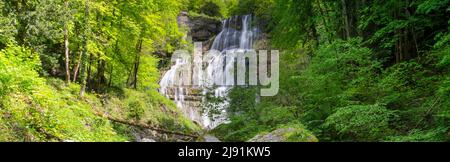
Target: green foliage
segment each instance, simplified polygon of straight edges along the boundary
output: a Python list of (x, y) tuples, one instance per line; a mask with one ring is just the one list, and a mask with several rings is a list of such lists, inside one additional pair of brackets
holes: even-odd
[(447, 134), (448, 134), (448, 128), (437, 128), (435, 129), (423, 131), (415, 129), (410, 131), (408, 134), (401, 136), (391, 136), (387, 137), (386, 141), (405, 142), (432, 142), (447, 141), (447, 143), (450, 139)]
[(187, 7), (188, 11), (192, 12), (193, 13), (203, 14), (210, 17), (217, 17), (219, 18), (226, 17), (230, 16), (228, 12), (228, 6), (235, 0), (225, 0), (227, 1), (221, 0), (188, 0)]
[(316, 32), (313, 12), (312, 0), (306, 0), (299, 2), (291, 0), (276, 0), (273, 15), (273, 19), (274, 23), (272, 24), (271, 28), (273, 28), (271, 34), (276, 36), (272, 43), (277, 47), (286, 48), (284, 49), (295, 47), (301, 43), (305, 44), (309, 40), (315, 40), (317, 36), (315, 32)]
[(15, 46), (9, 45), (7, 48), (0, 51), (0, 56), (1, 62), (0, 66), (1, 74), (1, 87), (0, 94), (5, 95), (13, 91), (18, 90), (22, 92), (26, 92), (30, 91), (35, 84), (38, 84), (41, 80), (37, 79), (37, 82), (34, 78), (39, 77), (35, 70), (39, 69), (40, 61), (38, 56), (34, 53), (22, 47)]
[(144, 105), (143, 101), (137, 100), (133, 98), (133, 99), (128, 100), (126, 101), (127, 105), (127, 110), (126, 110), (128, 118), (131, 118), (133, 120), (140, 120), (144, 114), (145, 112), (143, 104)]
[(258, 88), (242, 88), (236, 87), (229, 93), (230, 104), (227, 110), (231, 123), (218, 126), (213, 132), (219, 139), (226, 141), (246, 141), (264, 132), (269, 132), (278, 128), (287, 123), (293, 123), (298, 120), (291, 112), (289, 107), (281, 107), (266, 101), (261, 101), (260, 103), (256, 103), (256, 97), (258, 93)]
[(290, 86), (298, 85), (294, 92), (297, 93), (297, 99), (304, 102), (299, 102), (297, 106), (300, 112), (304, 112), (304, 117), (311, 121), (323, 120), (332, 113), (334, 107), (346, 106), (360, 103), (357, 101), (366, 100), (371, 100), (373, 96), (366, 93), (369, 88), (372, 84), (377, 75), (376, 71), (380, 68), (379, 62), (369, 59), (371, 54), (370, 49), (362, 47), (359, 45), (360, 40), (356, 40), (350, 41), (336, 41), (331, 44), (322, 46), (314, 54), (309, 66), (303, 73), (298, 76), (281, 76), (284, 77), (291, 77)]
[[(105, 100), (103, 97), (92, 94), (87, 94), (82, 98), (78, 98), (80, 86), (76, 84), (71, 84), (67, 87), (64, 82), (58, 79), (49, 79), (47, 82), (44, 78), (40, 78), (36, 70), (39, 69), (40, 62), (37, 54), (19, 46), (11, 45), (0, 52), (0, 133), (0, 141), (60, 141), (64, 140), (83, 141), (118, 141), (133, 140), (129, 134), (119, 134), (125, 129), (118, 126), (114, 126), (106, 119), (97, 115), (100, 112), (107, 112), (117, 119), (127, 119), (137, 121), (142, 121), (158, 127), (174, 130), (190, 132), (196, 131), (200, 128), (181, 115), (173, 103), (159, 94), (156, 90), (148, 91), (145, 93), (132, 90), (125, 90), (124, 98), (112, 96)], [(124, 92), (118, 92), (118, 96)]]
[[(212, 131), (224, 141), (246, 141), (257, 135), (288, 127), (302, 130), (288, 135), (288, 141), (303, 141), (308, 128), (323, 141), (449, 141), (450, 91), (449, 0), (380, 1), (320, 0), (171, 0), (158, 1), (148, 0), (138, 1), (72, 0), (66, 6), (62, 0), (24, 0), (19, 2), (2, 0), (0, 6), (0, 141), (57, 141), (64, 140), (87, 141), (118, 141), (131, 140), (132, 128), (117, 123), (113, 124), (96, 114), (101, 112), (115, 118), (183, 132), (193, 132), (201, 129), (188, 119), (182, 116), (174, 103), (157, 92), (160, 61), (165, 61), (175, 49), (185, 46), (184, 31), (178, 28), (177, 15), (183, 10), (187, 10), (191, 16), (204, 16), (218, 19), (234, 15), (253, 14), (258, 24), (269, 36), (272, 47), (282, 50), (280, 65), (280, 91), (277, 96), (258, 98), (259, 87), (235, 87), (229, 95), (230, 103), (228, 110), (231, 122), (220, 126)], [(64, 68), (64, 30), (68, 30), (69, 69)], [(72, 75), (77, 71), (79, 76), (70, 85), (56, 78), (63, 78), (67, 71)], [(223, 102), (224, 99), (207, 98), (213, 102)], [(84, 97), (80, 97), (80, 91), (88, 90)]]
[(111, 94), (105, 97), (105, 106), (97, 108), (97, 111), (103, 111), (108, 113), (112, 117), (116, 119), (121, 119), (127, 121), (132, 121), (136, 123), (142, 123), (169, 130), (191, 133), (199, 131), (200, 128), (191, 121), (182, 115), (182, 114), (173, 102), (161, 95), (155, 90), (150, 90), (143, 92), (127, 89), (122, 92), (117, 92), (120, 94)]
[(144, 55), (143, 57), (142, 55), (140, 62), (141, 70), (138, 71), (138, 75), (139, 79), (138, 89), (143, 90), (143, 91), (151, 89), (153, 90), (159, 87), (158, 83), (160, 75), (159, 71), (157, 68), (159, 59), (155, 58), (154, 56), (148, 55)]
[[(16, 27), (15, 29), (13, 24), (14, 20), (11, 15), (8, 15), (4, 16), (0, 16), (0, 27), (1, 25), (0, 32), (0, 47), (6, 46), (5, 45), (10, 42), (14, 40), (14, 36), (17, 32), (17, 31)], [(0, 11), (3, 11), (5, 8), (5, 2), (1, 1), (0, 4)]]
[(394, 117), (394, 112), (387, 109), (383, 106), (377, 105), (357, 105), (353, 106), (349, 106), (341, 108), (337, 108), (336, 112), (329, 116), (324, 123), (324, 127), (329, 127), (337, 133), (335, 136), (343, 138), (340, 140), (346, 140), (353, 141), (357, 140), (370, 141), (379, 140), (388, 135), (392, 132), (389, 128), (389, 124), (390, 120)]
[(45, 80), (39, 77), (37, 72), (32, 68), (39, 60), (36, 54), (29, 51), (21, 47), (11, 46), (0, 52), (0, 83), (1, 87), (0, 94), (0, 104), (2, 108), (0, 110), (0, 126), (2, 134), (0, 137), (0, 141), (56, 141), (64, 140), (87, 141), (122, 141), (125, 139), (115, 133), (108, 121), (95, 115), (91, 108), (91, 102), (100, 102), (94, 98), (90, 97), (85, 101), (80, 102), (77, 98), (77, 93), (73, 93), (74, 89), (78, 89), (78, 86), (65, 87), (62, 89), (56, 89), (46, 84)]

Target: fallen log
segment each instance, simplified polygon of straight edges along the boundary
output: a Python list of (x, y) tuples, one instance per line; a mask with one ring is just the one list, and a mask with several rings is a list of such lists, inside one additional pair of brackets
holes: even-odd
[(194, 138), (198, 138), (199, 136), (200, 135), (194, 134), (187, 134), (185, 133), (172, 131), (159, 128), (142, 123), (139, 123), (128, 121), (121, 119), (114, 118), (108, 115), (104, 115), (106, 114), (96, 112), (96, 115), (103, 117), (113, 122), (115, 122), (127, 125), (143, 128), (148, 129), (162, 133), (167, 134), (179, 135), (182, 136)]

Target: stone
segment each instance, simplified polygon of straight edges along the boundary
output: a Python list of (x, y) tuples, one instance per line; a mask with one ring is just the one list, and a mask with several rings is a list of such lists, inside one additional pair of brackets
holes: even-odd
[(143, 138), (143, 140), (142, 138), (140, 142), (157, 142), (155, 140), (146, 138)]

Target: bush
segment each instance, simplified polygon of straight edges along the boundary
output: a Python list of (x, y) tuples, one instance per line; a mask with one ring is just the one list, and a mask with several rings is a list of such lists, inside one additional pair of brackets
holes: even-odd
[(341, 140), (360, 141), (378, 141), (383, 139), (387, 135), (391, 134), (392, 132), (389, 127), (389, 123), (395, 116), (393, 111), (387, 109), (383, 106), (377, 105), (355, 105), (353, 106), (349, 106), (337, 109), (335, 113), (329, 116), (324, 123), (324, 127), (331, 130), (336, 133), (336, 137), (341, 137)]
[(128, 118), (132, 119), (133, 120), (139, 121), (143, 116), (145, 112), (144, 107), (144, 103), (141, 101), (134, 99), (132, 100), (126, 101), (128, 102), (127, 107)]

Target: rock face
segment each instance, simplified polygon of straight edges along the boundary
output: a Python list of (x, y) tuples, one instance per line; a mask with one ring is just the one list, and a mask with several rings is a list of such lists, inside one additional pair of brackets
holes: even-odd
[(304, 129), (300, 127), (285, 127), (287, 128), (283, 128), (277, 129), (269, 133), (263, 134), (258, 135), (253, 138), (248, 141), (250, 142), (318, 142), (318, 140), (315, 136), (305, 129)]
[[(231, 72), (237, 69), (226, 59), (231, 60), (227, 54), (231, 52), (235, 54), (248, 50), (253, 49), (253, 45), (258, 43), (260, 47), (264, 47), (265, 43), (258, 41), (260, 35), (260, 31), (258, 27), (253, 25), (253, 16), (249, 15), (233, 16), (222, 21), (216, 19), (203, 16), (189, 16), (186, 12), (182, 12), (178, 18), (178, 22), (181, 29), (187, 29), (188, 33), (185, 38), (189, 41), (192, 40), (197, 42), (194, 46), (198, 47), (197, 41), (203, 42), (203, 52), (194, 51), (190, 56), (181, 56), (175, 55), (171, 68), (165, 72), (160, 82), (160, 92), (168, 98), (173, 100), (176, 104), (189, 119), (196, 122), (205, 129), (212, 129), (222, 123), (227, 122), (226, 109), (228, 102), (226, 98), (229, 90), (234, 83), (212, 85), (216, 82), (236, 77)], [(217, 98), (223, 99), (223, 101), (209, 104), (206, 95)], [(211, 49), (219, 53), (206, 53)], [(237, 59), (237, 56), (231, 54), (232, 60)], [(198, 84), (193, 86), (190, 81)], [(239, 69), (243, 71), (246, 69)]]
[(209, 40), (216, 35), (221, 31), (222, 23), (220, 20), (215, 19), (204, 16), (199, 16), (195, 17), (189, 16), (187, 12), (181, 12), (181, 13), (178, 18), (178, 21), (180, 26), (184, 26), (188, 28), (188, 37), (189, 37), (195, 42), (204, 42)]

